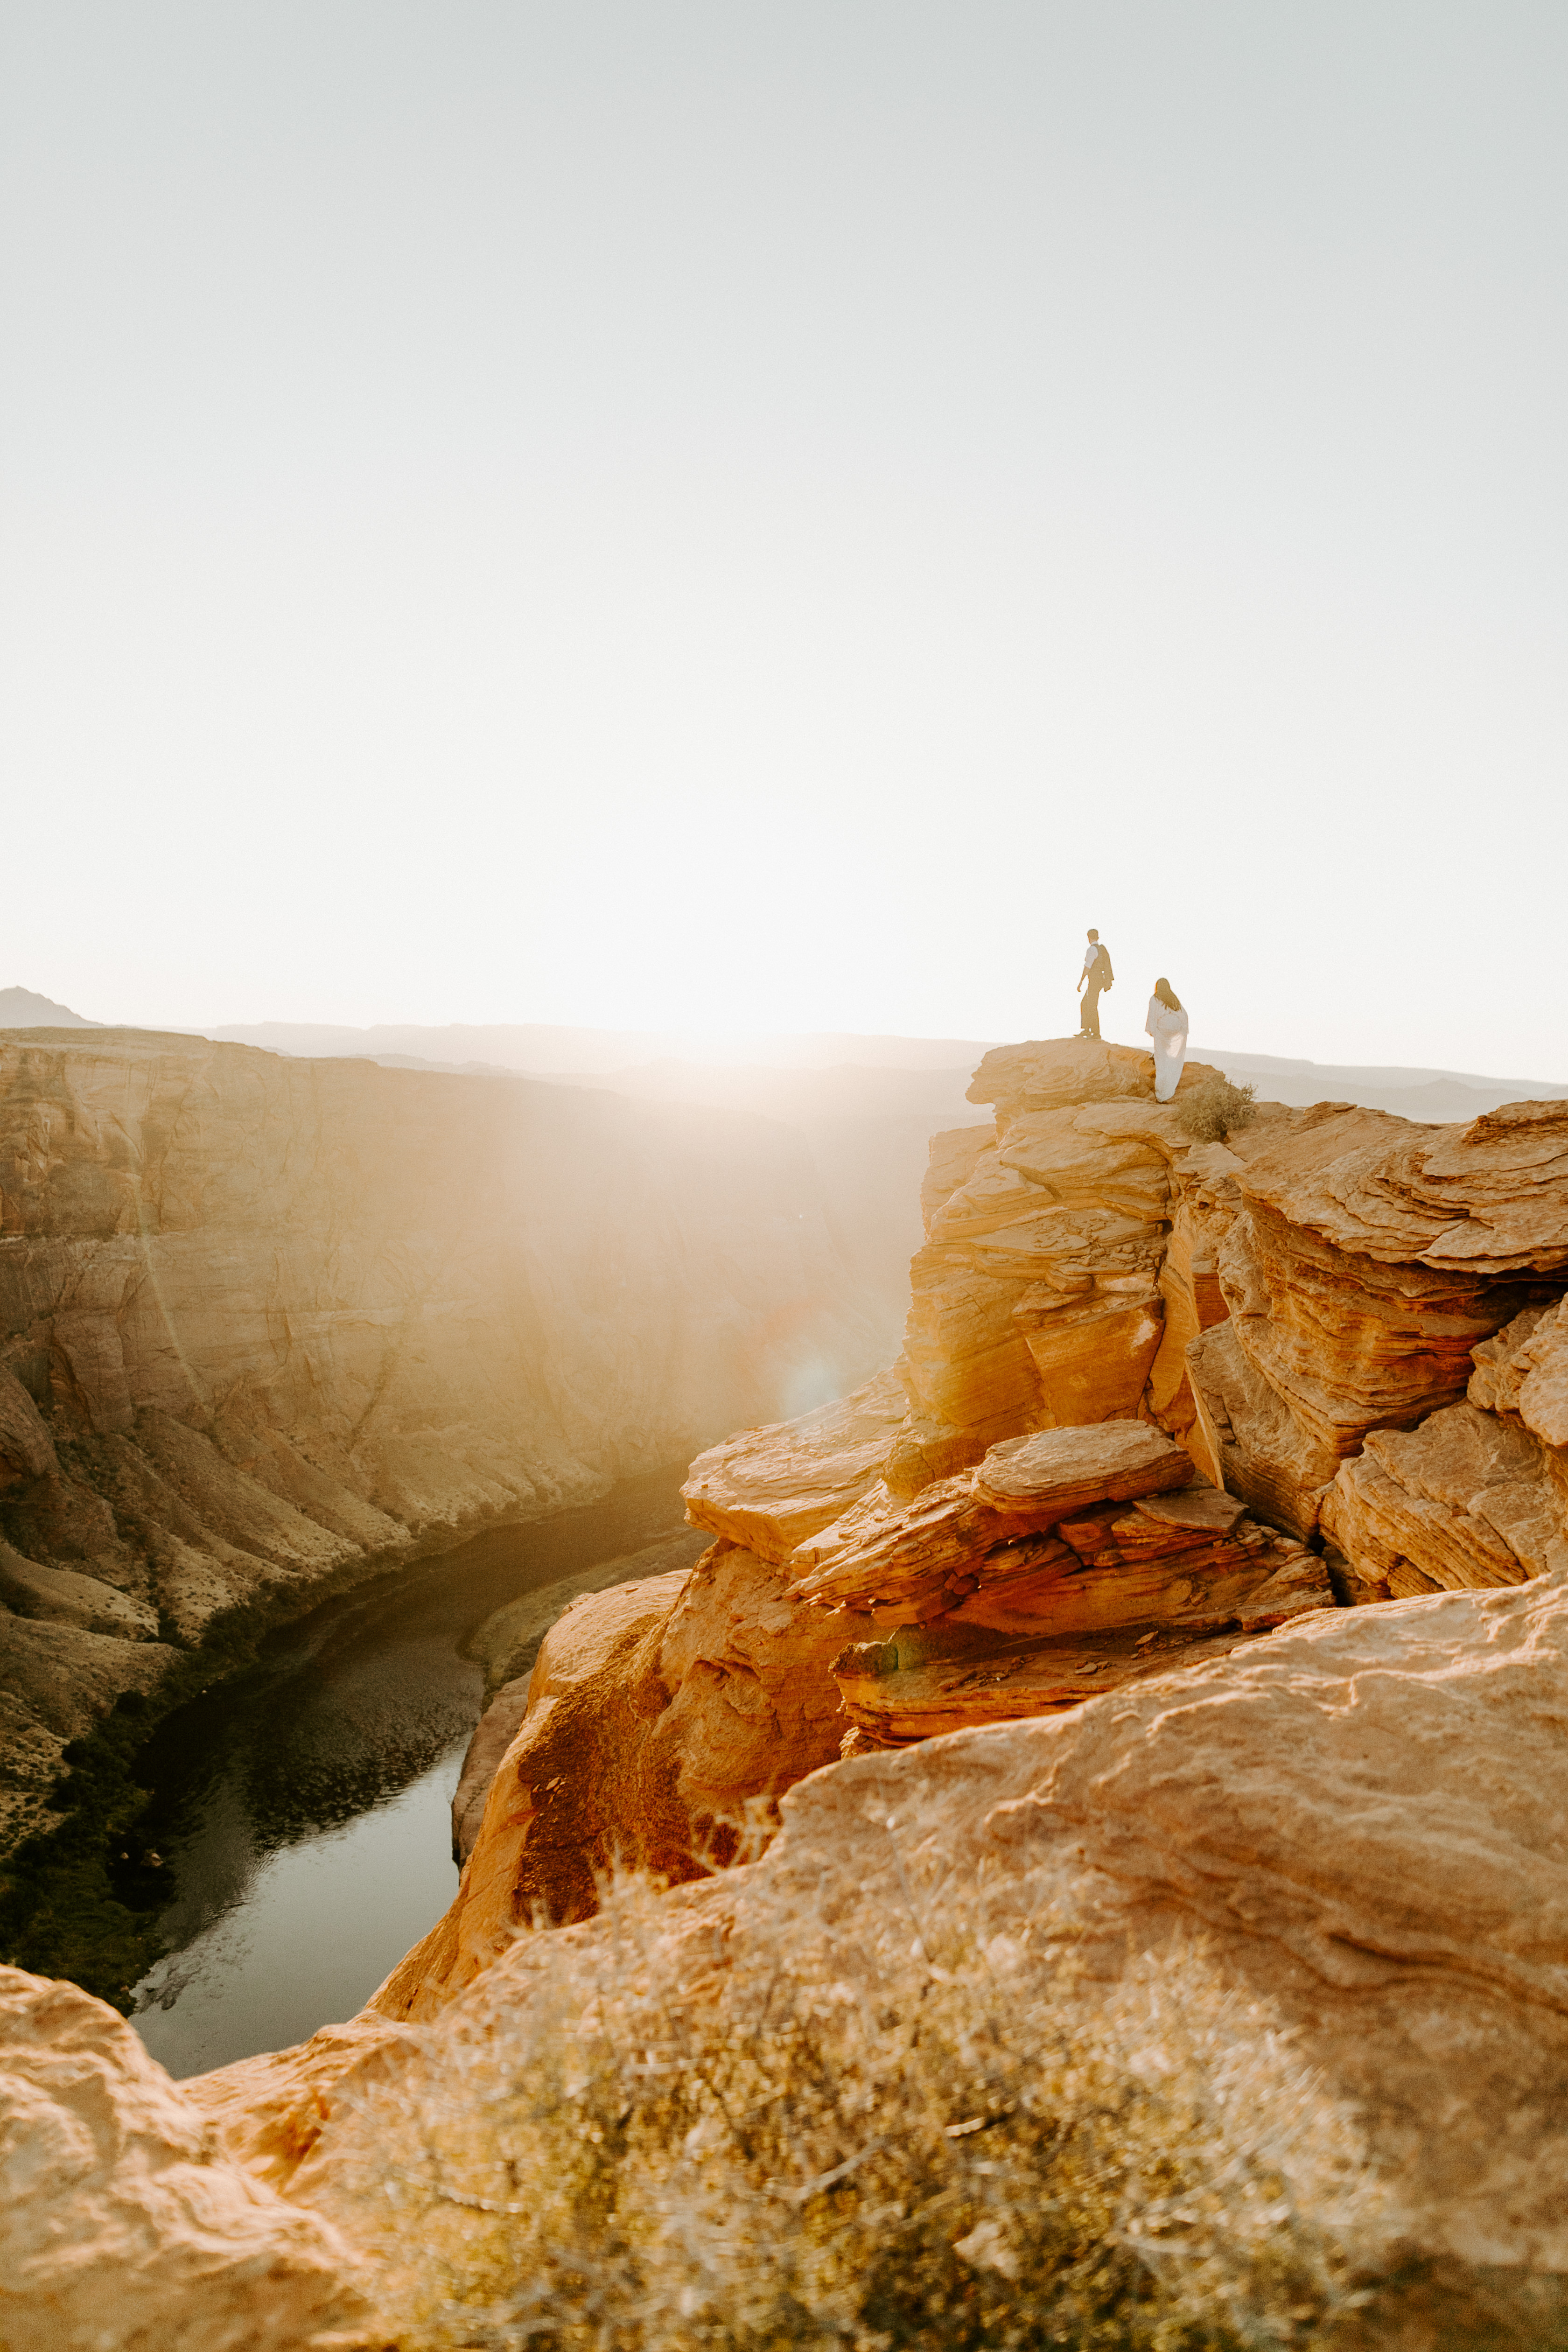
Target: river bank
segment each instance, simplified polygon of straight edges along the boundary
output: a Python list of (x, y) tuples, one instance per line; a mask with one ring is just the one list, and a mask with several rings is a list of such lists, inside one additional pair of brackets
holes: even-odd
[[(0, 1948), (17, 1965), (73, 1979), (127, 2014), (142, 2006), (150, 2041), (175, 2072), (193, 2072), (339, 2015), (350, 1986), (363, 1998), (449, 1897), (454, 1879), (444, 1810), (479, 1706), (483, 1675), (461, 1645), (492, 1611), (521, 1594), (679, 1528), (679, 1465), (626, 1481), (598, 1501), (487, 1528), (290, 1609), (281, 1597), (231, 1614), (150, 1699), (129, 1694), (94, 1731), (69, 1748), (58, 1825), (18, 1848), (0, 1871)], [(323, 1906), (309, 1893), (318, 1870), (331, 1894)]]

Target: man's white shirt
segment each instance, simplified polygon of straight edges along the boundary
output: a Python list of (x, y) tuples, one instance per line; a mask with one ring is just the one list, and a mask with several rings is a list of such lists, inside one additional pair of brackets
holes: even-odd
[(1090, 942), (1086, 950), (1080, 978), (1087, 979), (1101, 950), (1101, 942)]

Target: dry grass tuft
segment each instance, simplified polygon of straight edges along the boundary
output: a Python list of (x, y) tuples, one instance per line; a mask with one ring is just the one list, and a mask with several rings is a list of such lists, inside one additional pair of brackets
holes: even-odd
[(959, 2352), (1058, 2346), (1163, 2352), (1321, 2345), (1354, 2307), (1348, 2221), (1369, 2194), (1356, 2136), (1259, 2017), (1215, 1988), (1196, 1950), (1142, 1968), (1109, 1993), (1039, 1922), (1005, 1916), (976, 1882), (902, 1911), (826, 1929), (814, 1904), (767, 1896), (753, 1877), (742, 1923), (714, 1903), (658, 1896), (629, 1880), (605, 1887), (603, 1916), (589, 1928), (535, 1936), (511, 1975), (517, 2004), (431, 2034), (413, 2074), (364, 2094), (346, 2143), (332, 2155), (333, 2209), (374, 2262), (384, 2285), (383, 2324), (403, 2352), (781, 2352), (784, 2346)]

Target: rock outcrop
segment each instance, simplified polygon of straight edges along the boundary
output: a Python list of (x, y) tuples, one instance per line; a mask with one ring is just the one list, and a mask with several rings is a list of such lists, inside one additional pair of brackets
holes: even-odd
[(157, 2352), (176, 2342), (184, 2352), (294, 2352), (366, 2313), (353, 2260), (331, 2226), (281, 2199), (226, 2157), (214, 2124), (147, 2054), (136, 2032), (110, 2009), (72, 1986), (0, 1968), (0, 2339), (10, 2352)]
[(1547, 1429), (1568, 1418), (1558, 1304), (1568, 1267), (1568, 1147), (1552, 1106), (1531, 1104), (1450, 1133), (1338, 1105), (1260, 1110), (1222, 1144), (1193, 1144), (1175, 1103), (1153, 1101), (1148, 1058), (1123, 1048), (1044, 1045), (988, 1054), (970, 1091), (997, 1107), (994, 1137), (969, 1129), (933, 1138), (905, 1357), (895, 1370), (797, 1423), (744, 1430), (697, 1459), (685, 1489), (691, 1521), (719, 1539), (689, 1581), (581, 1604), (544, 1644), (451, 1915), (375, 2002), (391, 2018), (432, 2014), (528, 1916), (582, 1917), (616, 1854), (679, 1881), (764, 1837), (782, 1790), (833, 1756), (1064, 1708), (1265, 1634), (1308, 1611), (1457, 1586), (1514, 1582), (1553, 1559), (1568, 1480)]
[(1529, 1307), (1476, 1349), (1467, 1401), (1440, 1409), (1410, 1432), (1369, 1432), (1363, 1453), (1340, 1469), (1321, 1509), (1324, 1531), (1353, 1564), (1370, 1598), (1516, 1583), (1551, 1570), (1568, 1570), (1568, 1300), (1551, 1307)]
[[(968, 1277), (992, 1319), (1026, 1299), (1029, 1321), (1011, 1324), (1006, 1347), (1049, 1351), (1054, 1391), (1031, 1369), (1022, 1432), (988, 1441), (989, 1391), (934, 1421), (908, 1361), (797, 1422), (746, 1429), (696, 1459), (685, 1490), (690, 1519), (718, 1540), (691, 1573), (578, 1601), (545, 1639), (525, 1689), (497, 1700), (463, 1783), (461, 1836), (473, 1842), (452, 1910), (374, 1999), (373, 2010), (393, 2020), (432, 2016), (531, 1919), (587, 1916), (608, 1868), (633, 1860), (668, 1884), (698, 1875), (766, 1840), (784, 1790), (843, 1752), (1068, 1705), (1334, 1601), (1323, 1564), (1273, 1528), (1257, 1526), (1205, 1485), (1185, 1451), (1143, 1414), (1169, 1310), (1177, 1339), (1224, 1308), (1210, 1272), (1214, 1150), (1191, 1147), (1173, 1108), (1154, 1103), (1148, 1055), (1056, 1045), (988, 1056), (975, 1086), (998, 1098), (1000, 1142), (969, 1129), (934, 1139), (924, 1207), (934, 1238), (916, 1263), (910, 1349), (925, 1331), (921, 1269), (947, 1278), (958, 1251), (1005, 1248), (1005, 1270), (980, 1258)], [(1166, 1423), (1190, 1427), (1194, 1408), (1181, 1370), (1165, 1378)], [(1140, 1319), (1153, 1332), (1138, 1340), (1131, 1389), (1124, 1340)], [(966, 1381), (967, 1328), (954, 1337), (954, 1380)], [(1183, 1230), (1179, 1265), (1163, 1263), (1172, 1218)], [(1177, 1489), (1158, 1516), (1138, 1503)]]
[(1234, 1173), (1234, 1213), (1219, 1250), (1219, 1279), (1230, 1318), (1189, 1350), (1189, 1369), (1201, 1412), (1206, 1467), (1264, 1515), (1304, 1536), (1311, 1532), (1342, 1463), (1360, 1455), (1373, 1431), (1410, 1430), (1465, 1394), (1476, 1350), (1531, 1303), (1556, 1302), (1568, 1277), (1568, 1106), (1528, 1102), (1488, 1116), (1461, 1129), (1414, 1129), (1388, 1115), (1327, 1106), (1302, 1115)]
[[(822, 2005), (888, 2002), (912, 1961), (939, 1982), (950, 1951), (982, 1950), (1002, 2019), (1030, 2020), (1017, 2064), (1043, 2063), (1063, 2019), (1125, 2017), (1129, 2064), (1175, 2066), (1185, 2035), (1197, 2051), (1210, 2107), (1283, 2168), (1287, 2209), (1327, 2234), (1363, 2297), (1324, 2341), (1447, 2352), (1458, 2342), (1524, 2348), (1556, 2342), (1568, 2323), (1567, 2142), (1554, 2120), (1568, 2097), (1568, 2005), (1561, 1821), (1568, 1801), (1568, 1586), (1552, 1578), (1522, 1588), (1321, 1613), (1226, 1658), (1157, 1677), (1058, 1717), (973, 1731), (818, 1773), (784, 1800), (784, 1832), (757, 1864), (672, 1893), (628, 1946), (621, 1919), (512, 1946), (431, 2032), (413, 2037), (367, 2021), (335, 2089), (275, 2072), (271, 2099), (226, 2103), (223, 2076), (190, 2087), (223, 2121), (228, 2146), (371, 2258), (391, 2307), (417, 2292), (428, 2249), (479, 2248), (449, 2221), (452, 2197), (494, 2195), (488, 2158), (469, 2175), (461, 2133), (442, 2124), (445, 2175), (386, 2167), (384, 2147), (430, 2117), (472, 2115), (476, 2087), (527, 2044), (531, 2005), (543, 2003), (549, 2040), (588, 2035), (624, 1984), (649, 2040), (665, 2030), (703, 2063), (772, 2015), (781, 1955)], [(1268, 2141), (1269, 2052), (1292, 2065), (1284, 2126)], [(954, 2081), (951, 2113), (962, 2132), (976, 2129), (968, 2083)]]
[(680, 1534), (628, 1556), (616, 1559), (587, 1573), (532, 1591), (493, 1613), (465, 1648), (484, 1670), (484, 1710), (468, 1748), (452, 1806), (453, 1859), (460, 1867), (473, 1848), (492, 1781), (526, 1714), (533, 1668), (544, 1636), (572, 1605), (591, 1594), (690, 1569), (706, 1547), (700, 1535)]
[(233, 1611), (284, 1612), (489, 1522), (527, 1517), (601, 1493), (616, 1475), (676, 1459), (734, 1420), (775, 1414), (835, 1365), (845, 1385), (866, 1368), (870, 1339), (804, 1149), (765, 1121), (531, 1084), (287, 1058), (183, 1037), (88, 1029), (0, 1035), (0, 1842), (38, 1823), (65, 1745), (122, 1691), (144, 1690)]

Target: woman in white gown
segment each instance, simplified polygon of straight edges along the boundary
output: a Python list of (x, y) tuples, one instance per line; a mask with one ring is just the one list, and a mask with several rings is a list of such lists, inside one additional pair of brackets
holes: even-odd
[(1150, 999), (1145, 1027), (1152, 1041), (1156, 1098), (1163, 1102), (1172, 1098), (1181, 1076), (1187, 1046), (1189, 1024), (1187, 1012), (1166, 979), (1161, 976)]

